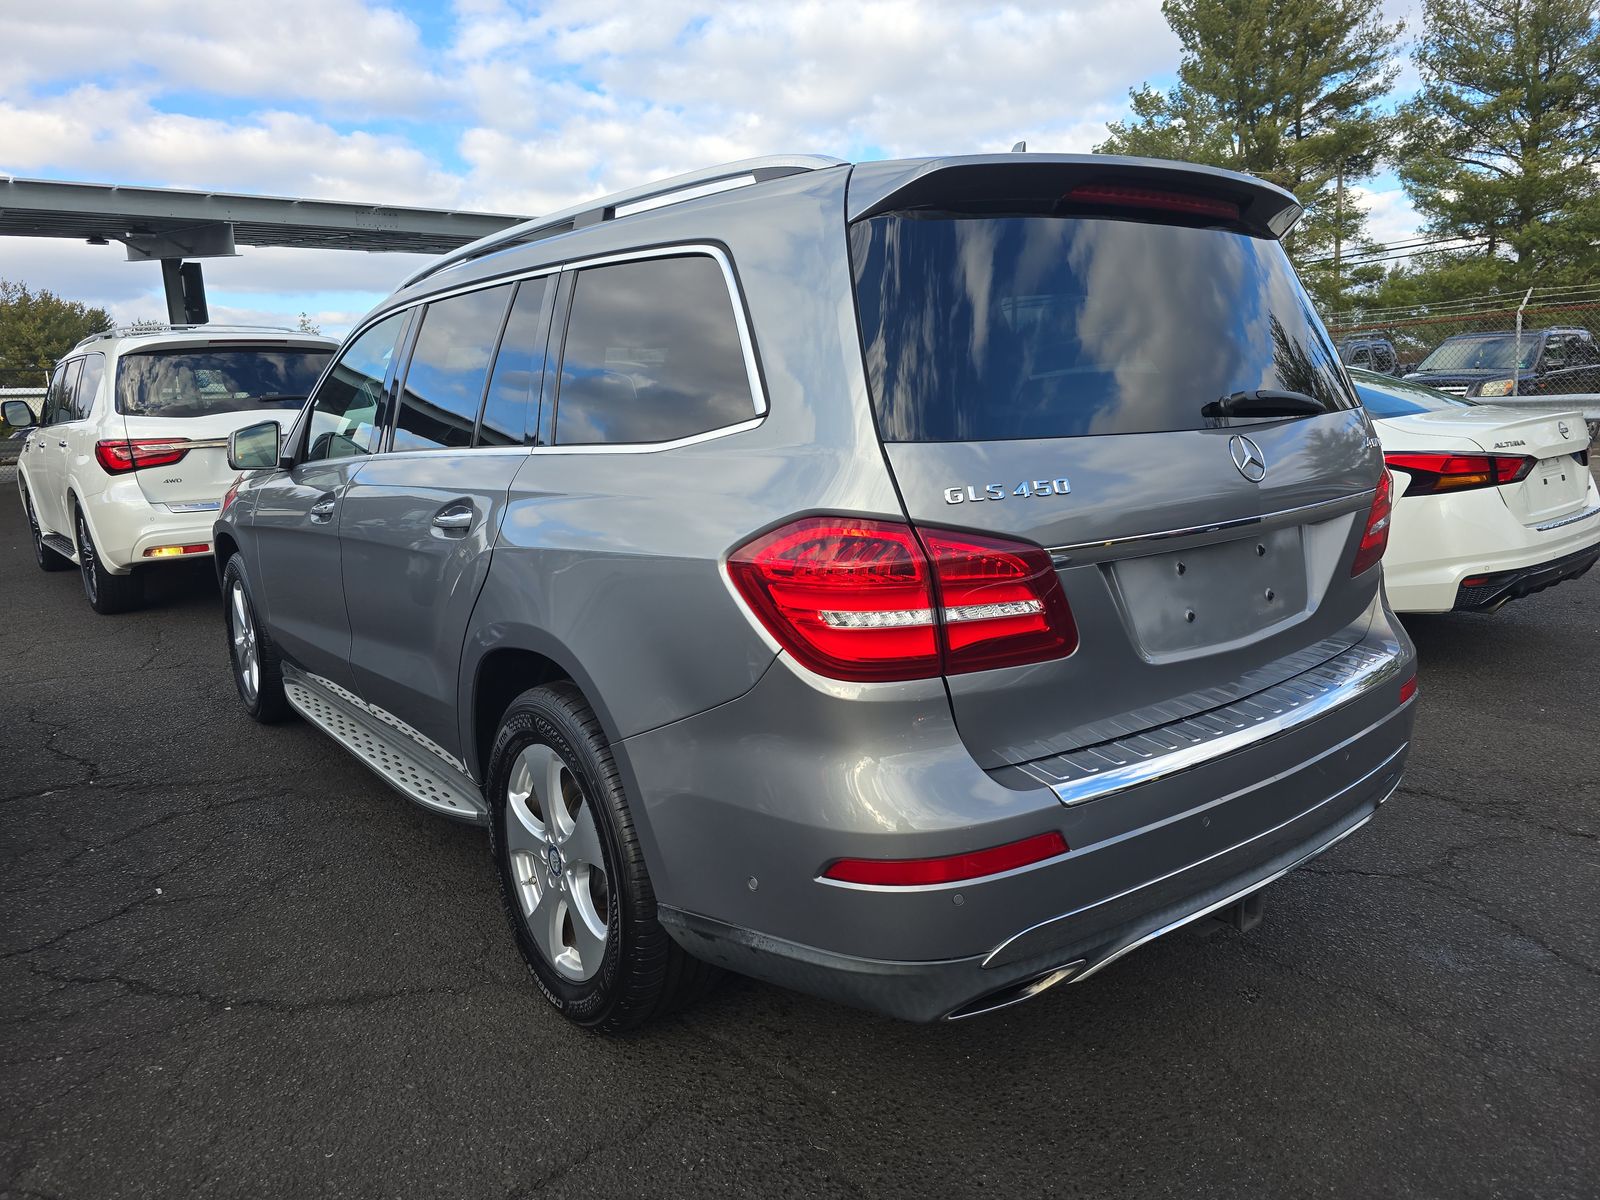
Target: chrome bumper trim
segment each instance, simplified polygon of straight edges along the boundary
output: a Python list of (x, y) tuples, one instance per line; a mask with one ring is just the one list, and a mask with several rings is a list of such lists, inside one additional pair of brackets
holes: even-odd
[(1233, 703), (1119, 739), (1022, 764), (1017, 768), (1049, 787), (1064, 806), (1079, 805), (1184, 772), (1307, 724), (1397, 679), (1405, 660), (1398, 642), (1385, 642), (1380, 650), (1361, 644), (1306, 672)]
[(1046, 548), (1057, 568), (1083, 561), (1085, 555), (1092, 559), (1118, 555), (1150, 544), (1224, 533), (1251, 527), (1324, 520), (1369, 507), (1375, 492), (1373, 488), (1362, 492), (1306, 505), (1207, 524)]
[(1600, 514), (1600, 505), (1535, 526), (1536, 531), (1543, 532), (1550, 531), (1587, 520)]
[[(1241, 900), (1267, 886), (1325, 852), (1366, 825), (1376, 814), (1376, 809), (1325, 842), (1276, 872), (1226, 897), (1144, 935), (1112, 952), (1072, 978), (1070, 983), (1078, 983), (1151, 941)], [(1399, 783), (1377, 803), (1381, 806), (1399, 788)]]

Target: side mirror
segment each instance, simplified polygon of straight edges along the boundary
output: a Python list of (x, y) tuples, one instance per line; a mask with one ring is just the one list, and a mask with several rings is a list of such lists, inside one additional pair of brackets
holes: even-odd
[(236, 431), (229, 435), (227, 457), (229, 467), (234, 470), (245, 471), (275, 469), (279, 464), (281, 429), (276, 421), (265, 421)]
[(5, 423), (15, 429), (24, 429), (33, 427), (37, 424), (37, 420), (31, 408), (24, 400), (6, 400), (3, 405), (3, 416)]

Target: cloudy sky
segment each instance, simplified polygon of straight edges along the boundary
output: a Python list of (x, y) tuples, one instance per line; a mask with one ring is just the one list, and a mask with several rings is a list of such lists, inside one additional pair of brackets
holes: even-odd
[[(849, 158), (1003, 150), (1023, 138), (1032, 150), (1087, 151), (1125, 111), (1129, 87), (1170, 82), (1179, 51), (1155, 0), (1016, 0), (1003, 4), (941, 0), (808, 0), (798, 3), (580, 0), (379, 3), (374, 0), (53, 0), (0, 2), (0, 174), (539, 214), (617, 188), (720, 161), (767, 153), (813, 151)], [(341, 332), (418, 262), (413, 256), (242, 248), (241, 257), (205, 263), (213, 320), (290, 320), (305, 310), (329, 332)], [(0, 275), (108, 307), (118, 319), (164, 316), (156, 265), (124, 263), (122, 250), (51, 239), (0, 240)], [(1417, 222), (1393, 178), (1381, 178), (1366, 195), (1379, 241), (1409, 235)], [(1410, 17), (1408, 0), (1390, 0), (1391, 16)]]

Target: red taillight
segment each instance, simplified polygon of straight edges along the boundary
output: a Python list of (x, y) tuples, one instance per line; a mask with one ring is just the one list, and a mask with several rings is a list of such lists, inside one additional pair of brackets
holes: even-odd
[(1418, 689), (1417, 678), (1413, 675), (1401, 685), (1399, 699), (1400, 704), (1403, 705), (1412, 699), (1416, 694)]
[(730, 555), (728, 566), (733, 583), (772, 636), (804, 666), (828, 677), (857, 681), (907, 680), (1064, 657), (1077, 647), (1077, 633), (1048, 554), (1037, 546), (945, 531), (918, 531), (898, 522), (829, 518), (805, 518), (753, 540)]
[(1241, 209), (1237, 203), (1212, 197), (1154, 189), (1104, 184), (1081, 184), (1071, 189), (1063, 198), (1068, 201), (1180, 212), (1235, 221), (1241, 218)]
[(954, 882), (993, 875), (1046, 860), (1068, 852), (1069, 846), (1061, 833), (1053, 831), (992, 848), (937, 858), (885, 860), (869, 859), (840, 859), (830, 864), (823, 873), (824, 878), (842, 882), (886, 886), (913, 886)]
[(95, 444), (95, 458), (108, 474), (120, 474), (148, 467), (167, 465), (180, 461), (189, 450), (186, 439), (163, 438), (159, 439), (137, 439), (101, 440)]
[(1429, 494), (1505, 485), (1525, 479), (1538, 460), (1528, 456), (1470, 454), (1393, 452), (1385, 454), (1385, 461), (1391, 468), (1405, 472), (1411, 477), (1403, 495)]
[(1079, 644), (1075, 624), (1048, 552), (1039, 547), (969, 534), (923, 529), (921, 539), (931, 559), (940, 601), (946, 673), (960, 673), (1022, 664), (1068, 656)]
[(1359, 575), (1378, 564), (1384, 553), (1388, 541), (1392, 512), (1392, 486), (1390, 474), (1385, 470), (1380, 477), (1360, 544), (1351, 569), (1351, 576)]

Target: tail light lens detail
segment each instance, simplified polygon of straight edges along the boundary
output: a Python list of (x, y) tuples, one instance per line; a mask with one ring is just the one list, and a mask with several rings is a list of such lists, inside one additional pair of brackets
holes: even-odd
[(1381, 475), (1358, 549), (1351, 570), (1352, 577), (1357, 576), (1377, 565), (1385, 551), (1389, 535), (1392, 513), (1392, 480), (1386, 469)]
[(1040, 547), (976, 535), (922, 529), (922, 541), (932, 561), (940, 600), (946, 673), (961, 673), (1023, 664), (1068, 656), (1077, 648), (1079, 634), (1048, 552)]
[(1406, 472), (1410, 478), (1403, 495), (1433, 494), (1505, 485), (1521, 481), (1530, 473), (1537, 460), (1529, 456), (1394, 452), (1385, 455), (1385, 461), (1391, 468)]
[(1416, 694), (1418, 689), (1417, 677), (1413, 675), (1401, 685), (1399, 695), (1399, 702), (1402, 706), (1412, 699)]
[(909, 680), (1063, 657), (1077, 648), (1077, 631), (1048, 555), (1038, 546), (946, 531), (919, 531), (898, 522), (824, 517), (802, 519), (755, 539), (730, 554), (728, 569), (733, 583), (769, 633), (800, 663), (826, 677), (855, 681)]
[(823, 878), (840, 882), (880, 886), (921, 886), (962, 881), (1000, 873), (1046, 860), (1068, 852), (1069, 846), (1062, 834), (1052, 831), (996, 847), (939, 858), (883, 860), (873, 859), (840, 859), (830, 864), (823, 872)]
[(96, 441), (95, 456), (100, 466), (109, 474), (122, 474), (148, 467), (168, 465), (181, 461), (188, 451), (187, 439), (162, 438), (158, 439), (121, 439)]

